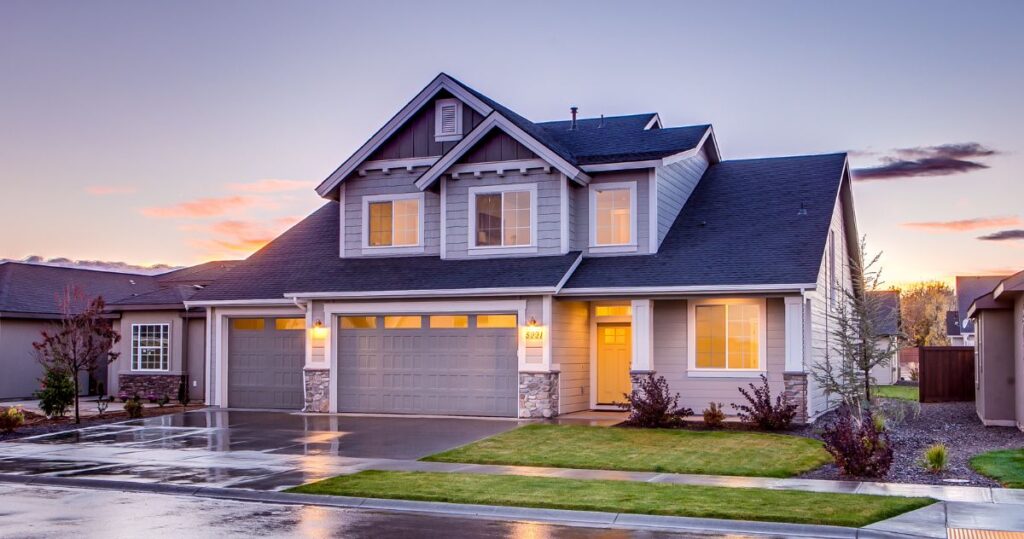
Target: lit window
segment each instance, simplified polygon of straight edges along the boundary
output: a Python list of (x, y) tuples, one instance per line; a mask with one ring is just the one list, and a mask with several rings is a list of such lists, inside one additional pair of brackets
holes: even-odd
[(305, 319), (301, 318), (279, 318), (275, 320), (275, 329), (280, 331), (289, 330), (305, 330)]
[(132, 370), (143, 371), (164, 371), (169, 370), (168, 357), (169, 335), (169, 324), (132, 324), (131, 359)]
[(631, 305), (598, 305), (595, 309), (595, 316), (601, 317), (614, 316), (631, 316)]
[(343, 316), (341, 319), (341, 329), (372, 329), (376, 328), (376, 317), (370, 316)]
[(468, 327), (468, 316), (464, 315), (433, 315), (429, 317), (429, 327), (433, 329), (462, 329)]
[(508, 314), (503, 314), (499, 315), (477, 315), (476, 320), (476, 328), (492, 328), (496, 329), (509, 328), (515, 328), (517, 324), (517, 319), (516, 315)]
[(729, 304), (727, 305), (699, 305), (695, 307), (696, 341), (695, 366), (699, 369), (757, 369), (759, 365), (760, 308), (755, 304)]
[(262, 331), (264, 328), (264, 319), (260, 318), (237, 318), (232, 320), (232, 329), (240, 331)]
[(445, 142), (459, 140), (462, 138), (462, 103), (456, 99), (441, 99), (436, 101), (435, 108), (435, 141), (440, 142)]
[(402, 199), (371, 201), (367, 202), (368, 220), (367, 243), (368, 247), (414, 246), (419, 244), (420, 198), (403, 198)]
[(530, 246), (532, 240), (531, 225), (532, 204), (530, 191), (506, 191), (498, 193), (477, 194), (475, 198), (476, 218), (476, 229), (475, 246), (480, 247), (511, 246)]
[(626, 245), (632, 243), (632, 190), (628, 188), (603, 189), (595, 188), (594, 200), (595, 208), (595, 244), (600, 246), (609, 245)]
[(422, 316), (384, 316), (384, 327), (387, 329), (418, 329), (422, 327)]

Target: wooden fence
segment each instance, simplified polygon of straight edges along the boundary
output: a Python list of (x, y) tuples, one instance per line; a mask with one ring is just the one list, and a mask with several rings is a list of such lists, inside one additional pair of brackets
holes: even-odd
[(920, 402), (926, 403), (960, 401), (973, 401), (975, 397), (974, 347), (961, 347), (947, 346), (945, 347), (919, 347), (918, 352)]

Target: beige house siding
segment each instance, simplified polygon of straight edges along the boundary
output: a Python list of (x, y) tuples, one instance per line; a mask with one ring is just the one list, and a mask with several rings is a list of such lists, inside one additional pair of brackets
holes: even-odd
[(976, 351), (976, 374), (977, 378), (975, 403), (979, 417), (986, 423), (1013, 423), (1015, 416), (1014, 391), (1015, 362), (1014, 353), (1014, 342), (1011, 336), (1014, 326), (1014, 312), (1008, 310), (982, 310), (976, 321), (976, 333), (978, 345)]
[[(888, 385), (894, 384), (897, 380), (897, 370), (898, 362), (896, 349), (895, 348), (886, 365), (877, 365), (871, 370), (870, 374), (875, 384)], [(879, 350), (888, 348), (891, 341), (891, 337), (880, 337), (876, 339), (876, 346)]]
[(560, 371), (559, 381), (560, 385), (559, 413), (563, 414), (590, 408), (590, 334), (589, 317), (590, 305), (586, 302), (555, 300), (553, 304), (553, 318), (551, 334), (553, 362), (558, 364)]
[[(108, 394), (117, 395), (119, 390), (118, 375), (125, 374), (179, 375), (186, 371), (183, 363), (184, 321), (179, 311), (167, 310), (169, 311), (126, 311), (122, 313), (118, 330), (122, 337), (115, 349), (119, 354), (118, 358), (108, 366)], [(168, 371), (132, 371), (131, 365), (132, 324), (169, 324), (168, 363)], [(198, 337), (202, 339), (205, 335), (205, 329)]]
[[(745, 402), (737, 388), (746, 388), (750, 382), (759, 383), (758, 378), (720, 378), (692, 377), (688, 375), (688, 310), (686, 300), (659, 300), (654, 302), (654, 356), (653, 367), (657, 374), (665, 377), (672, 391), (680, 393), (680, 405), (692, 408), (698, 415), (711, 401), (724, 403), (727, 414), (734, 413), (730, 404)], [(767, 298), (766, 303), (766, 354), (767, 374), (773, 394), (780, 394), (783, 390), (783, 374), (785, 366), (785, 321), (784, 304), (782, 298)]]
[(53, 322), (41, 320), (2, 318), (0, 322), (0, 365), (3, 369), (3, 376), (0, 376), (0, 399), (15, 398), (28, 398), (40, 387), (39, 379), (43, 377), (43, 369), (36, 360), (32, 343), (41, 340), (40, 332), (50, 327)]
[(1015, 352), (1014, 357), (1015, 373), (1014, 371), (1015, 381), (1016, 422), (1019, 429), (1024, 430), (1024, 294), (1016, 300), (1013, 312), (1013, 328)]

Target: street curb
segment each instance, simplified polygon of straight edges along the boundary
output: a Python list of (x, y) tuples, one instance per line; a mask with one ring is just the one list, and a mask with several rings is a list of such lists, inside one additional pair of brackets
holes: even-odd
[(238, 501), (295, 505), (309, 505), (368, 510), (404, 512), (517, 521), (523, 520), (565, 525), (670, 531), (693, 531), (832, 539), (906, 539), (914, 536), (865, 529), (836, 526), (798, 524), (636, 514), (466, 504), (336, 496), (224, 488), (65, 477), (35, 476), (0, 474), (0, 483), (98, 489), (163, 494)]

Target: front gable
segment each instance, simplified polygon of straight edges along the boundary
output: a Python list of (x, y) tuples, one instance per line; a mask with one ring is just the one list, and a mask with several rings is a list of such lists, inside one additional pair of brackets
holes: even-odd
[(432, 157), (438, 158), (454, 148), (460, 138), (454, 139), (437, 136), (436, 122), (437, 118), (437, 103), (456, 99), (461, 105), (458, 111), (461, 131), (458, 135), (465, 136), (484, 120), (484, 116), (444, 89), (430, 99), (416, 112), (392, 135), (370, 154), (366, 161), (376, 161)]

